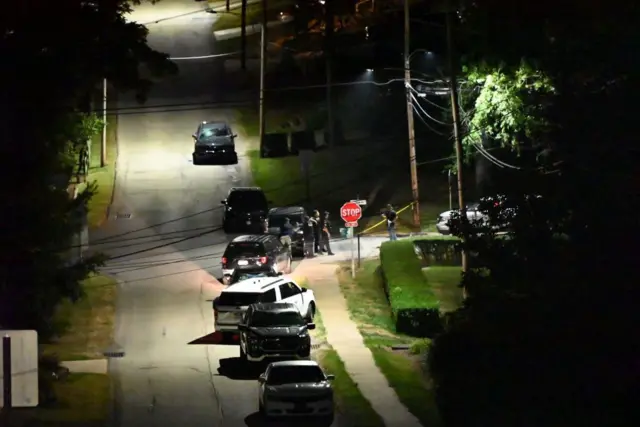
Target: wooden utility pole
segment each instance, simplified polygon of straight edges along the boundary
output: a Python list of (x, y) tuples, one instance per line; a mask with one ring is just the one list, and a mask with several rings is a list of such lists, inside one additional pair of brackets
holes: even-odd
[(246, 59), (247, 55), (246, 48), (246, 20), (247, 4), (247, 0), (242, 0), (241, 3), (241, 66), (242, 70), (246, 70)]
[(103, 80), (103, 112), (102, 116), (103, 122), (103, 126), (101, 140), (100, 167), (105, 167), (107, 164), (107, 80), (105, 77)]
[(260, 72), (260, 81), (259, 104), (259, 122), (260, 152), (262, 156), (266, 123), (265, 98), (265, 79), (266, 67), (267, 45), (267, 24), (268, 20), (267, 13), (267, 0), (262, 0), (263, 12), (261, 34), (261, 39)]
[(230, 0), (226, 0), (226, 12), (230, 12)]
[[(457, 71), (453, 41), (453, 27), (450, 7), (446, 12), (447, 51), (449, 63), (449, 86), (452, 109), (456, 157), (458, 198), (460, 217), (464, 239), (468, 224), (467, 217), (467, 212), (464, 195), (463, 164), (463, 151), (460, 136), (460, 119), (456, 75)], [(468, 268), (468, 254), (464, 249), (462, 252), (462, 273), (466, 272)]]
[(333, 0), (325, 0), (325, 42), (324, 51), (326, 70), (326, 106), (327, 110), (328, 136), (328, 142), (329, 147), (333, 147), (335, 142), (335, 129), (333, 115), (332, 82), (332, 65), (333, 47), (334, 25), (334, 21)]
[(413, 99), (411, 91), (411, 82), (410, 61), (411, 57), (410, 50), (410, 9), (409, 0), (404, 0), (404, 79), (406, 95), (407, 116), (409, 143), (410, 169), (413, 206), (413, 225), (419, 227), (420, 225), (419, 190), (418, 182), (415, 141), (414, 114)]

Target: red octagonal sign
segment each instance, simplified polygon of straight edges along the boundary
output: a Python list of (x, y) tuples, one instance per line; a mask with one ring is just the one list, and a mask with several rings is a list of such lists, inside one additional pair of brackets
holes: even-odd
[(341, 218), (346, 222), (357, 222), (362, 216), (362, 211), (361, 206), (356, 203), (352, 202), (347, 202), (341, 207), (340, 212)]

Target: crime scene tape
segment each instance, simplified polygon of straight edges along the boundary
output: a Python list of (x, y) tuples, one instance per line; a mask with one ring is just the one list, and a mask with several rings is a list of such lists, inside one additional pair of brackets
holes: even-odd
[[(386, 222), (386, 219), (384, 219), (379, 222), (359, 233), (360, 235), (365, 234), (377, 227)], [(396, 210), (396, 214), (399, 214), (404, 211), (413, 206), (413, 202), (408, 205), (404, 207), (397, 211)]]

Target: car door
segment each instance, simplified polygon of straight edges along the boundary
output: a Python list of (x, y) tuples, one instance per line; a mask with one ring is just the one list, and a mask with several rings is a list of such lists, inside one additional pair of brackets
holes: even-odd
[(282, 299), (281, 302), (294, 304), (297, 307), (301, 314), (305, 314), (306, 307), (304, 307), (304, 302), (302, 294), (302, 290), (295, 284), (291, 282), (283, 284), (279, 286)]

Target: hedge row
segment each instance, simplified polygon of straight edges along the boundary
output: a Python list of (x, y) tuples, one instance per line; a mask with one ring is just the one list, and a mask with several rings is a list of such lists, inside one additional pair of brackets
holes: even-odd
[(422, 271), (422, 262), (412, 239), (406, 239), (392, 242), (384, 242), (380, 247), (381, 267), (386, 292), (394, 318), (397, 332), (418, 337), (432, 337), (440, 331), (441, 325), (439, 314), (439, 302), (428, 286)]

